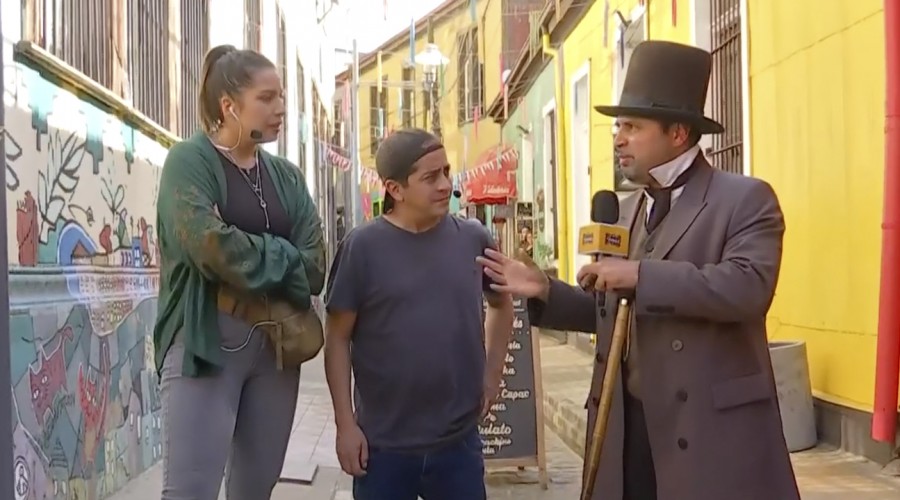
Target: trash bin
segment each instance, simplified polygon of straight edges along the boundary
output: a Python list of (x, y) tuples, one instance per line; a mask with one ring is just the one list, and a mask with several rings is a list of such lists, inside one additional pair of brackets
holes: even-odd
[(814, 447), (817, 442), (817, 434), (806, 346), (805, 341), (777, 341), (769, 343), (769, 351), (772, 363), (784, 435), (788, 450), (792, 452), (800, 451)]

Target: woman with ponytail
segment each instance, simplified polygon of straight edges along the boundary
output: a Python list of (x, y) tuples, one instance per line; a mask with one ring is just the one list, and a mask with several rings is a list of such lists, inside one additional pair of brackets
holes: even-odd
[[(162, 169), (157, 207), (161, 273), (158, 317), (154, 332), (156, 362), (161, 381), (163, 424), (164, 500), (216, 500), (227, 464), (226, 490), (229, 500), (268, 499), (281, 471), (295, 412), (301, 362), (316, 354), (322, 326), (311, 310), (311, 297), (320, 293), (324, 282), (325, 255), (321, 223), (300, 169), (286, 159), (268, 154), (259, 145), (278, 139), (285, 111), (282, 83), (274, 65), (261, 54), (224, 45), (211, 49), (204, 60), (199, 103), (202, 130), (171, 148)], [(314, 341), (302, 356), (294, 356), (280, 344), (281, 333), (291, 327)], [(285, 316), (295, 322), (282, 328)]]

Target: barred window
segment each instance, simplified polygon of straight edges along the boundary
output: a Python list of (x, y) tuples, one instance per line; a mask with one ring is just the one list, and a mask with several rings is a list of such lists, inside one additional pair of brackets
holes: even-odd
[(473, 28), (460, 36), (458, 40), (458, 60), (457, 65), (458, 77), (458, 122), (462, 124), (474, 120), (476, 108), (482, 116), (484, 109), (484, 94), (483, 90), (484, 84), (483, 65), (480, 61), (478, 43), (478, 28)]
[(209, 21), (208, 0), (181, 0), (181, 44), (180, 48), (181, 56), (181, 105), (179, 111), (178, 133), (183, 136), (189, 136), (200, 127), (198, 106), (199, 100), (199, 88), (201, 77), (202, 63), (206, 53), (209, 49)]
[(123, 97), (132, 101), (135, 108), (164, 128), (170, 128), (169, 110), (170, 96), (169, 65), (169, 12), (167, 0), (127, 0), (128, 65), (126, 89), (131, 91)]
[[(278, 31), (276, 51), (276, 63), (282, 86), (286, 86), (287, 78), (287, 44), (286, 25), (283, 11), (280, 6), (276, 6), (276, 14), (278, 22)], [(288, 135), (287, 121), (285, 121), (280, 135), (278, 139), (278, 154), (284, 156), (287, 154), (287, 133)]]
[(262, 17), (261, 0), (244, 0), (245, 22), (245, 37), (244, 42), (245, 48), (259, 52), (261, 47), (261, 31)]
[[(115, 25), (114, 4), (106, 0), (23, 0), (23, 30), (24, 38), (43, 48), (93, 80), (116, 93), (120, 93), (120, 89), (114, 84), (114, 63), (113, 40), (120, 32)], [(121, 55), (120, 64), (124, 62), (124, 55)]]

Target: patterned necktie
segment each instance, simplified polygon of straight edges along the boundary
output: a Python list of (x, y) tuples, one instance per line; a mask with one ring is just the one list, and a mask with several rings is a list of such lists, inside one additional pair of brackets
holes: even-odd
[(646, 226), (647, 232), (652, 233), (662, 222), (666, 217), (671, 209), (672, 193), (675, 190), (685, 185), (696, 168), (692, 165), (680, 175), (670, 186), (664, 187), (648, 187), (646, 190), (649, 196), (654, 200)]

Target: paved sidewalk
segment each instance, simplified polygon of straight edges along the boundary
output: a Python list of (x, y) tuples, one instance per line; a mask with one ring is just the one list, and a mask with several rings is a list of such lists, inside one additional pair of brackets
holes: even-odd
[[(487, 479), (490, 499), (549, 500), (579, 498), (581, 459), (575, 451), (583, 450), (585, 428), (583, 404), (588, 389), (592, 358), (587, 354), (567, 345), (558, 345), (554, 340), (543, 338), (541, 347), (547, 448), (550, 483), (547, 491), (538, 486), (535, 470), (490, 470)], [(335, 429), (329, 394), (325, 382), (323, 362), (321, 356), (304, 366), (294, 427), (282, 479), (312, 477), (311, 483), (283, 482), (276, 487), (272, 500), (351, 500), (351, 479), (340, 471), (334, 450)], [(804, 500), (897, 500), (900, 496), (900, 478), (889, 477), (879, 472), (879, 467), (860, 458), (834, 450), (819, 448), (792, 456)], [(130, 483), (120, 492), (111, 500), (156, 500), (160, 499), (161, 471), (158, 465)]]
[[(275, 489), (271, 500), (350, 500), (352, 480), (340, 470), (334, 449), (335, 431), (331, 402), (325, 381), (322, 355), (304, 366), (294, 428), (289, 446), (282, 481)], [(549, 487), (544, 491), (538, 483), (536, 471), (509, 469), (498, 470), (490, 469), (486, 480), (490, 499), (547, 500), (577, 498), (580, 490), (581, 459), (548, 429), (546, 433)], [(162, 480), (161, 467), (158, 465), (139, 476), (110, 500), (159, 500)], [(311, 484), (299, 484), (288, 479), (312, 475)], [(219, 498), (224, 500), (224, 491)]]
[[(900, 500), (900, 477), (889, 476), (881, 472), (881, 467), (857, 456), (824, 447), (819, 447), (812, 450), (791, 454), (803, 500)], [(585, 439), (586, 415), (584, 404), (589, 388), (593, 358), (588, 354), (569, 345), (559, 345), (557, 341), (544, 336), (541, 341), (541, 353), (545, 417), (548, 427), (560, 435), (570, 448), (582, 454)]]

